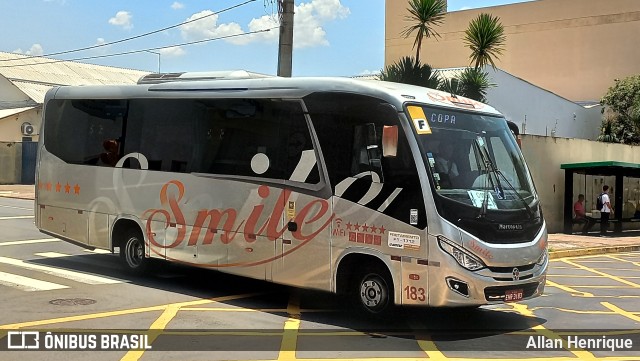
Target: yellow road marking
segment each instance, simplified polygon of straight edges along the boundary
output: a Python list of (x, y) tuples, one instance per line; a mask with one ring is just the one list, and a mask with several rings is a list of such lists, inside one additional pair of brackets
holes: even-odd
[(592, 268), (581, 265), (573, 262), (567, 259), (564, 259), (563, 262), (581, 269), (586, 270), (593, 273), (598, 274), (604, 277), (623, 283), (631, 286), (635, 288), (640, 288), (640, 284), (635, 283), (616, 276), (611, 275)]
[[(562, 339), (558, 334), (548, 329), (541, 325), (537, 325), (531, 328), (548, 339)], [(573, 354), (581, 360), (597, 360), (597, 358), (590, 352), (582, 350), (573, 350), (565, 348), (565, 349)], [(519, 313), (525, 316), (531, 317), (535, 317), (534, 313), (524, 304), (513, 304), (512, 307)]]
[[(551, 275), (547, 274), (547, 278), (551, 277), (556, 278), (566, 278), (585, 279), (594, 279), (601, 278), (601, 276), (597, 275)], [(640, 279), (640, 276), (627, 276), (629, 277), (625, 277), (625, 279)]]
[(640, 322), (640, 317), (635, 315), (634, 313), (626, 311), (610, 303), (606, 302), (601, 302), (602, 305), (618, 314), (633, 320), (637, 322)]
[[(586, 259), (593, 258), (604, 257), (607, 255), (605, 254), (592, 254), (590, 255), (574, 256), (564, 257), (560, 258), (550, 259), (550, 262), (562, 262), (567, 259)], [(617, 253), (618, 256), (636, 256), (640, 253), (636, 252), (628, 252), (624, 253)], [(553, 268), (560, 269), (572, 269), (569, 267), (558, 266), (560, 267), (555, 267)]]
[(611, 255), (607, 255), (607, 257), (620, 262), (630, 263), (636, 266), (640, 267), (640, 262), (635, 262), (621, 258)]
[(627, 286), (622, 286), (604, 285), (574, 285), (571, 287), (580, 288), (585, 288), (604, 289), (632, 289), (637, 287)]
[[(149, 344), (152, 344), (155, 339), (161, 334), (171, 320), (176, 316), (180, 309), (180, 306), (174, 305), (169, 305), (164, 311), (158, 319), (150, 326), (149, 330), (154, 330), (149, 333)], [(132, 350), (127, 352), (121, 361), (138, 361), (143, 355), (145, 351), (143, 350)]]
[[(203, 307), (185, 307), (180, 309), (183, 311), (209, 311), (232, 312), (253, 312), (282, 313), (286, 313), (288, 309), (276, 308), (272, 309), (266, 308), (258, 308), (254, 309), (242, 308), (232, 308), (224, 307), (226, 308)], [(301, 309), (300, 312), (303, 313), (322, 313), (339, 312), (338, 310), (332, 309)]]
[(437, 347), (434, 342), (429, 339), (430, 340), (417, 340), (419, 346), (427, 355), (429, 359), (438, 360), (449, 360)]
[(109, 317), (156, 311), (162, 311), (171, 305), (179, 307), (200, 305), (215, 302), (219, 302), (242, 298), (252, 297), (258, 294), (256, 292), (251, 294), (246, 294), (225, 296), (209, 299), (204, 299), (192, 301), (188, 301), (179, 303), (154, 306), (147, 307), (104, 312), (64, 317), (42, 320), (30, 321), (10, 324), (0, 325), (0, 330), (14, 330), (27, 327), (32, 327), (48, 325), (68, 322), (89, 320)]
[(298, 333), (300, 326), (300, 304), (299, 297), (297, 292), (293, 292), (290, 297), (289, 303), (287, 309), (287, 313), (289, 314), (289, 318), (285, 321), (284, 328), (284, 334), (282, 338), (279, 354), (277, 360), (296, 360), (296, 353)]
[(542, 306), (538, 307), (534, 307), (529, 310), (534, 311), (545, 309), (550, 309), (569, 313), (584, 314), (605, 315), (610, 315), (615, 314), (614, 312), (606, 311), (584, 310), (575, 310), (556, 307), (545, 306)]
[(554, 282), (547, 279), (546, 281), (546, 285), (549, 286), (561, 289), (562, 290), (571, 293), (575, 295), (580, 295), (584, 297), (595, 297), (592, 293), (580, 291), (574, 289)]

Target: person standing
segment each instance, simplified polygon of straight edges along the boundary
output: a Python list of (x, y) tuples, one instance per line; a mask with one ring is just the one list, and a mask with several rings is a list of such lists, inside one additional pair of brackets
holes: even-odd
[(600, 236), (605, 236), (607, 232), (610, 215), (612, 209), (608, 192), (609, 188), (609, 185), (604, 185), (602, 189), (603, 191), (601, 195), (600, 195), (602, 206), (600, 210), (601, 214), (600, 231)]

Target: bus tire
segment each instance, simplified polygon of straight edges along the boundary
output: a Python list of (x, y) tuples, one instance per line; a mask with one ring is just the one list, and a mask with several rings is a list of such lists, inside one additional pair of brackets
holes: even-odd
[(145, 247), (144, 240), (140, 233), (134, 230), (130, 230), (125, 233), (125, 237), (122, 242), (120, 248), (120, 256), (126, 268), (130, 273), (140, 275), (145, 273), (149, 266), (150, 260), (145, 257)]
[(387, 313), (392, 306), (393, 288), (391, 280), (387, 272), (385, 272), (377, 268), (369, 268), (358, 274), (352, 287), (354, 287), (353, 294), (354, 298), (353, 300), (358, 308), (367, 314), (380, 315)]

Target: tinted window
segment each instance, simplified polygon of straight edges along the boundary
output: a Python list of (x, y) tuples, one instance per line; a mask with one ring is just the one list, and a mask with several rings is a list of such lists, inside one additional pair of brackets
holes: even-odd
[(48, 150), (68, 163), (104, 166), (113, 166), (125, 156), (139, 153), (145, 158), (136, 163), (134, 156), (124, 162), (123, 167), (138, 168), (146, 162), (148, 169), (159, 171), (205, 173), (283, 179), (300, 182), (315, 183), (319, 181), (316, 158), (307, 124), (299, 101), (240, 99), (133, 99), (129, 100), (54, 100), (48, 103), (45, 125), (45, 143)]
[[(366, 207), (382, 212), (404, 222), (416, 225), (421, 228), (426, 227), (426, 217), (422, 192), (413, 156), (398, 120), (398, 114), (389, 104), (379, 99), (360, 95), (340, 93), (314, 93), (304, 98), (325, 160), (331, 185), (335, 195), (356, 202), (361, 201), (371, 186), (371, 182), (382, 183), (381, 191), (372, 199), (364, 203)], [(397, 154), (393, 157), (382, 157), (382, 135), (384, 126), (398, 127), (399, 133)], [(418, 211), (418, 219), (411, 218), (412, 210)]]
[(124, 121), (127, 111), (127, 102), (123, 100), (54, 100), (47, 103), (45, 126), (45, 144), (48, 150), (68, 163), (77, 164), (104, 165), (114, 165), (121, 150), (118, 140), (122, 138)]

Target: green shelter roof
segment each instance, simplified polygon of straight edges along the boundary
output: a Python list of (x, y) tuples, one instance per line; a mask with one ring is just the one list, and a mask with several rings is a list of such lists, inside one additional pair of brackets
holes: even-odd
[(561, 169), (575, 169), (586, 170), (598, 168), (600, 169), (605, 168), (621, 168), (640, 169), (640, 164), (636, 163), (631, 163), (616, 161), (597, 161), (595, 162), (569, 163), (561, 164)]

